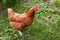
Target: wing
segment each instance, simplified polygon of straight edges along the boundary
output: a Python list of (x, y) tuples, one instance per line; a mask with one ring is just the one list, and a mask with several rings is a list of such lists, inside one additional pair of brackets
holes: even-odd
[(17, 13), (13, 16), (13, 20), (11, 21), (20, 22), (21, 22), (25, 20), (26, 19), (26, 15), (24, 14), (17, 14)]

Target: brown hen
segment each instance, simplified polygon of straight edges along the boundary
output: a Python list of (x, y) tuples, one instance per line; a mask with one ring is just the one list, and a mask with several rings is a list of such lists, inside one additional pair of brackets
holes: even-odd
[[(32, 24), (34, 16), (36, 11), (39, 10), (39, 6), (37, 5), (35, 5), (35, 6), (29, 9), (27, 13), (19, 14), (15, 12), (10, 8), (8, 10), (8, 17), (10, 21), (10, 23), (12, 26), (13, 27), (17, 30), (18, 30), (19, 33), (22, 37), (22, 33), (21, 30), (22, 30), (26, 27)], [(20, 30), (20, 31), (19, 32), (19, 30)]]

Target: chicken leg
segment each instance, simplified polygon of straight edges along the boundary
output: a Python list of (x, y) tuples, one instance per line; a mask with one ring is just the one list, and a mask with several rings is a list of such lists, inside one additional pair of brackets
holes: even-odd
[(23, 35), (21, 31), (18, 31), (21, 37), (23, 36), (21, 35)]

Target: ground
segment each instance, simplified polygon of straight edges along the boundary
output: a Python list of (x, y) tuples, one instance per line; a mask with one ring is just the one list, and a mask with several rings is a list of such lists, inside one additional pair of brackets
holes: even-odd
[[(53, 9), (57, 8), (58, 10), (58, 8), (53, 5), (54, 6), (49, 5), (48, 3), (42, 2), (41, 2), (38, 0), (32, 1), (34, 0), (29, 0), (25, 2), (23, 2), (21, 3), (16, 6), (12, 7), (13, 10), (19, 13), (23, 13), (29, 11), (27, 10), (35, 4), (38, 4), (40, 6), (40, 10), (35, 13), (35, 17), (33, 22), (32, 25), (31, 25), (23, 30), (22, 33), (23, 31), (23, 35), (21, 39), (20, 36), (18, 32), (13, 28), (11, 26), (8, 19), (8, 17), (7, 13), (8, 15), (7, 10), (6, 8), (4, 12), (4, 9), (0, 14), (0, 40), (60, 40), (60, 13), (59, 15), (60, 12), (55, 11), (53, 10)], [(53, 11), (50, 11), (50, 9), (52, 9)], [(21, 5), (20, 6), (20, 4), (21, 4)], [(23, 5), (22, 6), (22, 4), (23, 4)]]

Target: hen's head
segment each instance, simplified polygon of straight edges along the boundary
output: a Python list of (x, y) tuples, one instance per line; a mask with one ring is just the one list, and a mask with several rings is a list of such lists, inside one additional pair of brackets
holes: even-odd
[(34, 7), (34, 11), (40, 10), (39, 9), (39, 5), (37, 3)]

